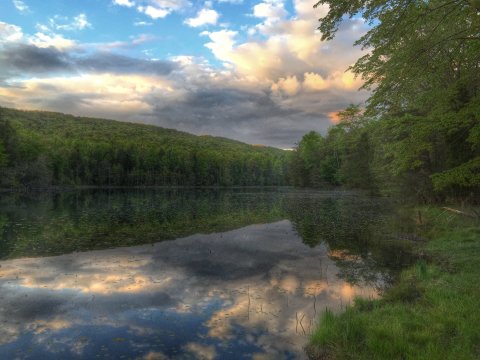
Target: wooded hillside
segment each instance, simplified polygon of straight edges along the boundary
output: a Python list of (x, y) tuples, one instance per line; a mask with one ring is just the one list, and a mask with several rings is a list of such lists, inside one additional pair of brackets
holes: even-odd
[(141, 186), (164, 185), (195, 186), (225, 186), (280, 185), (285, 184), (287, 153), (279, 149), (254, 146), (223, 138), (208, 136), (197, 136), (174, 130), (147, 125), (71, 116), (59, 113), (34, 111), (21, 111), (0, 107), (0, 187), (22, 186), (81, 185), (104, 186)]

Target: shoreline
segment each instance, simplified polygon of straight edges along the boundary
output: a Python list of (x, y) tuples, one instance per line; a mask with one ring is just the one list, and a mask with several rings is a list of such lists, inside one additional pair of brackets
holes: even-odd
[(418, 224), (420, 232), (429, 240), (417, 246), (418, 262), (410, 268), (402, 272), (398, 281), (377, 300), (356, 299), (355, 304), (349, 307), (343, 313), (335, 314), (328, 310), (324, 312), (305, 349), (309, 358), (315, 360), (338, 359), (437, 359), (474, 359), (480, 357), (480, 291), (478, 284), (480, 273), (480, 220), (450, 213), (439, 208), (421, 208), (424, 218), (423, 224)]

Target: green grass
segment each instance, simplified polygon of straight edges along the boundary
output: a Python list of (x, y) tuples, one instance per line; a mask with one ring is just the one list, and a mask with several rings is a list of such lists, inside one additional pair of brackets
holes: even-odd
[(480, 359), (480, 221), (430, 208), (423, 210), (426, 220), (421, 230), (429, 240), (418, 248), (419, 261), (413, 267), (402, 273), (398, 283), (387, 291), (381, 299), (375, 300), (356, 299), (355, 303), (344, 312), (336, 315), (327, 310), (321, 318), (318, 327), (311, 337), (306, 351), (312, 359), (476, 359)]

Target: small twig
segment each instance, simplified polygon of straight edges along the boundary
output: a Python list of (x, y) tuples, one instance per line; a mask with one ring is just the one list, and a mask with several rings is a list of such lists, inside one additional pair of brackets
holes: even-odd
[(460, 215), (467, 216), (467, 217), (476, 218), (476, 216), (472, 214), (466, 213), (462, 211), (455, 209), (447, 207), (442, 207), (442, 209), (443, 209), (450, 212)]

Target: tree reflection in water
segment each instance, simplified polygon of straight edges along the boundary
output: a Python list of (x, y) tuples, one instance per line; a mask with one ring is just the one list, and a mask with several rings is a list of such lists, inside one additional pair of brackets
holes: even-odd
[(406, 221), (396, 222), (392, 207), (383, 200), (362, 197), (355, 194), (253, 189), (191, 191), (192, 190), (88, 191), (41, 195), (33, 198), (16, 195), (1, 196), (0, 225), (2, 233), (0, 279), (0, 353), (20, 358), (109, 358), (247, 358), (267, 356), (274, 358), (297, 358), (303, 356), (302, 347), (320, 312), (327, 307), (338, 310), (352, 301), (355, 296), (375, 297), (379, 290), (408, 259), (405, 244), (399, 245), (395, 238), (410, 229)]

